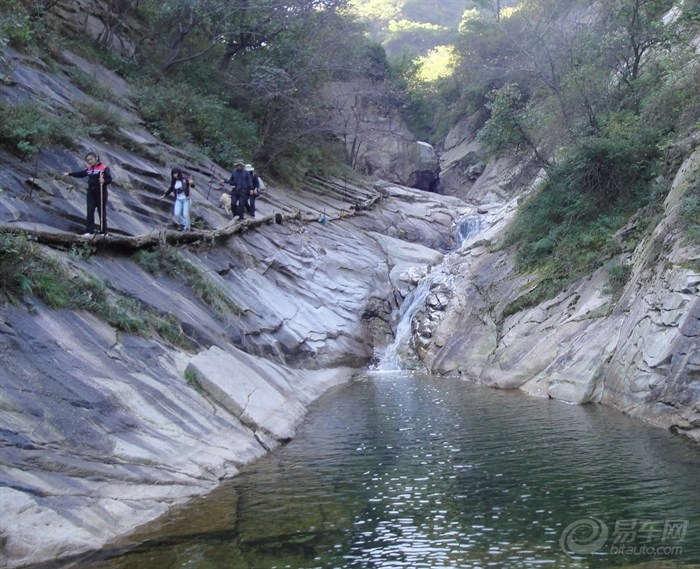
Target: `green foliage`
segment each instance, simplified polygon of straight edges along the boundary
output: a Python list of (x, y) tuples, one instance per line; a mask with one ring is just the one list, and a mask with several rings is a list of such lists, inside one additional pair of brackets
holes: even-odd
[(700, 82), (700, 70), (697, 65), (685, 63), (694, 60), (695, 54), (679, 49), (675, 58), (664, 59), (651, 77), (643, 76), (638, 83), (643, 83), (645, 96), (641, 100), (639, 112), (640, 121), (649, 128), (654, 128), (664, 135), (682, 137), (695, 131), (700, 120), (700, 99), (697, 87)]
[(0, 123), (2, 127), (0, 134), (0, 145), (25, 159), (33, 157), (43, 146), (56, 145), (71, 148), (75, 145), (73, 130), (71, 124), (67, 119), (50, 117), (35, 106), (28, 103), (10, 106), (0, 102)]
[(590, 219), (597, 213), (621, 202), (628, 202), (635, 197), (642, 195), (652, 178), (659, 172), (658, 167), (659, 153), (657, 132), (644, 128), (635, 128), (615, 133), (611, 136), (593, 137), (582, 140), (568, 152), (567, 157), (550, 172), (550, 178), (560, 191), (573, 190), (581, 200), (576, 200), (579, 210), (578, 219)]
[(171, 277), (187, 283), (198, 297), (221, 317), (231, 314), (240, 316), (242, 312), (241, 308), (231, 299), (229, 295), (213, 282), (206, 274), (193, 264), (185, 259), (177, 250), (168, 247), (162, 249), (150, 251), (144, 250), (139, 251), (134, 257), (135, 262), (139, 264), (143, 269), (153, 274), (163, 273)]
[(414, 58), (424, 56), (436, 47), (454, 42), (455, 36), (455, 31), (444, 27), (422, 22), (414, 22), (406, 20), (391, 21), (387, 29), (387, 37), (382, 43), (390, 59), (395, 61), (402, 57)]
[(388, 78), (391, 69), (386, 57), (386, 53), (380, 44), (371, 43), (364, 47), (364, 49), (366, 56), (366, 64), (362, 65), (365, 70), (365, 74), (367, 77), (376, 81), (382, 81)]
[(157, 84), (149, 83), (144, 84), (139, 88), (137, 99), (141, 114), (152, 132), (170, 144), (182, 146), (190, 142), (199, 146), (218, 163), (230, 167), (240, 156), (254, 156), (259, 147), (256, 124), (215, 95), (201, 95), (192, 87), (186, 89), (182, 83), (172, 83), (165, 80)]
[(5, 233), (0, 233), (0, 291), (5, 298), (13, 299), (20, 295), (33, 294), (45, 299), (50, 306), (60, 306), (65, 300), (67, 294), (60, 291), (57, 284), (60, 280), (58, 263), (50, 259), (43, 262), (40, 258), (40, 246), (23, 236), (16, 236)]
[(164, 264), (162, 260), (162, 253), (158, 250), (152, 250), (140, 249), (134, 256), (134, 261), (143, 269), (152, 274), (158, 274), (164, 271)]
[(368, 26), (373, 39), (382, 43), (388, 54), (390, 60), (396, 63), (403, 58), (411, 59), (424, 55), (438, 46), (452, 43), (462, 14), (471, 3), (466, 3), (462, 0), (405, 0), (398, 2), (391, 0), (351, 0), (350, 5), (351, 12)]
[(61, 277), (60, 267), (56, 261), (50, 258), (42, 259), (40, 246), (23, 236), (16, 236), (5, 233), (0, 233), (0, 289), (6, 298), (13, 299), (19, 295), (35, 295), (43, 299), (52, 307), (62, 307), (67, 301), (69, 295)]
[(654, 181), (661, 159), (653, 132), (645, 128), (631, 130), (621, 129), (616, 115), (607, 126), (610, 136), (588, 138), (568, 150), (562, 160), (550, 169), (547, 181), (541, 189), (521, 207), (503, 245), (514, 245), (517, 250), (517, 264), (521, 271), (539, 271), (546, 276), (540, 284), (511, 306), (510, 311), (530, 306), (552, 296), (576, 280), (598, 268), (608, 259), (620, 252), (620, 244), (612, 237), (639, 208), (650, 207), (662, 199), (663, 193)]
[(9, 301), (16, 301), (19, 297), (32, 296), (40, 299), (53, 309), (86, 310), (121, 331), (146, 336), (153, 331), (180, 347), (189, 347), (189, 342), (183, 335), (178, 323), (169, 316), (163, 316), (144, 308), (134, 299), (119, 296), (109, 291), (104, 282), (92, 276), (71, 277), (68, 271), (57, 258), (47, 255), (38, 244), (24, 236), (0, 233), (0, 295)]
[(422, 0), (404, 0), (402, 8), (402, 13), (409, 20), (420, 22), (426, 22), (445, 27), (454, 27), (456, 22), (459, 22), (465, 10), (470, 8), (478, 4), (478, 2), (465, 2), (465, 0), (434, 0), (430, 1)]
[(103, 101), (113, 101), (115, 98), (111, 91), (93, 76), (80, 69), (76, 68), (70, 71), (72, 82), (85, 93), (96, 99)]
[(604, 293), (615, 296), (619, 296), (627, 283), (631, 275), (632, 267), (627, 264), (615, 263), (607, 267), (607, 280), (603, 290)]
[(390, 0), (350, 0), (350, 9), (354, 11), (357, 17), (364, 18), (370, 21), (383, 21), (386, 23), (399, 14), (399, 8), (397, 3)]
[(203, 392), (203, 388), (200, 381), (198, 374), (194, 371), (190, 369), (186, 369), (184, 375), (186, 383), (197, 391), (199, 392)]
[[(102, 65), (128, 80), (136, 80), (142, 77), (147, 77), (152, 74), (151, 64), (148, 59), (138, 60), (137, 56), (127, 57), (114, 50), (101, 46), (82, 35), (61, 38), (63, 47), (69, 49), (89, 61), (93, 63)], [(69, 73), (73, 82), (85, 92), (96, 98), (104, 100), (114, 100), (114, 95), (97, 82), (93, 76), (79, 69), (71, 69)]]
[(104, 140), (119, 141), (122, 137), (119, 130), (123, 125), (123, 121), (120, 115), (104, 103), (89, 103), (78, 103), (77, 107), (83, 119), (83, 131), (89, 136)]
[(696, 245), (700, 245), (700, 176), (697, 170), (687, 174), (689, 177), (686, 190), (680, 202), (680, 215), (682, 226), (685, 232), (685, 241)]
[(337, 141), (333, 140), (327, 140), (325, 147), (320, 145), (307, 145), (303, 139), (288, 144), (287, 151), (276, 158), (275, 162), (270, 168), (276, 179), (293, 187), (298, 186), (308, 176), (318, 176), (323, 174), (334, 175), (340, 177), (347, 176), (346, 164), (336, 159), (342, 152)]
[(700, 0), (686, 0), (683, 4), (682, 19), (683, 17), (684, 21), (694, 25), (700, 24)]
[(527, 142), (527, 135), (523, 125), (525, 117), (523, 113), (525, 106), (525, 101), (517, 85), (511, 83), (491, 92), (488, 96), (487, 107), (490, 111), (490, 117), (485, 126), (479, 132), (478, 139), (484, 146), (494, 152), (499, 152), (505, 149), (519, 149)]
[(0, 0), (0, 48), (8, 44), (17, 49), (26, 47), (32, 43), (36, 36), (36, 22), (32, 15), (19, 0)]
[(541, 148), (543, 133), (547, 131), (546, 127), (551, 120), (552, 109), (547, 105), (547, 98), (537, 106), (537, 100), (533, 98), (528, 100), (521, 92), (516, 84), (510, 83), (489, 93), (487, 99), (486, 107), (490, 112), (490, 116), (478, 134), (478, 139), (492, 154), (498, 154), (504, 151), (527, 152), (535, 156), (541, 165), (550, 166), (549, 161)]
[(399, 65), (395, 65), (389, 78), (389, 96), (385, 99), (388, 107), (397, 109), (410, 130), (419, 139), (439, 145), (460, 115), (460, 111), (455, 109), (455, 103), (460, 98), (460, 86), (454, 76), (443, 77), (431, 82), (418, 80), (421, 67), (419, 58), (412, 60), (405, 60)]
[(69, 255), (75, 259), (79, 259), (84, 261), (88, 261), (93, 254), (94, 250), (93, 246), (86, 242), (82, 243), (72, 244), (69, 250)]

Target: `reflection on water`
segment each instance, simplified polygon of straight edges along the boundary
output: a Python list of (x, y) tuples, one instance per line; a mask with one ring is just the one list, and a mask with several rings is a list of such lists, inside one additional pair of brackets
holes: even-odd
[[(524, 568), (545, 566), (570, 568), (636, 567), (648, 569), (700, 566), (700, 449), (684, 440), (597, 406), (578, 407), (491, 389), (456, 380), (396, 374), (376, 374), (319, 400), (294, 441), (251, 466), (208, 497), (192, 503), (131, 538), (131, 544), (101, 552), (99, 556), (73, 567), (94, 569), (237, 568)], [(585, 535), (592, 519), (603, 524), (596, 535)], [(592, 554), (584, 550), (592, 540)]]

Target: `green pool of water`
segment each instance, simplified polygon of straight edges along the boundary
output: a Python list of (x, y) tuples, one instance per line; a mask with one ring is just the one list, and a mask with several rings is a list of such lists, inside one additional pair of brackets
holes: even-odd
[(401, 374), (374, 374), (322, 398), (314, 406), (295, 439), (242, 472), (209, 496), (189, 503), (131, 538), (71, 567), (99, 569), (121, 569), (426, 568), (636, 567), (648, 569), (700, 567), (700, 448), (691, 442), (599, 406), (575, 406), (487, 388), (459, 380)]

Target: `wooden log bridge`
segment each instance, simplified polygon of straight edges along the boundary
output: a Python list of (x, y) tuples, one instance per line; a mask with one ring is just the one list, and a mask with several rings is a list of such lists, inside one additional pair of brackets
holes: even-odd
[[(173, 245), (182, 245), (204, 243), (214, 243), (223, 241), (234, 235), (262, 226), (296, 221), (302, 223), (309, 223), (319, 221), (319, 212), (298, 212), (275, 213), (270, 215), (242, 220), (235, 219), (220, 229), (180, 231), (172, 230), (162, 230), (136, 236), (124, 235), (117, 233), (99, 234), (85, 236), (26, 222), (21, 222), (0, 224), (0, 233), (26, 236), (46, 245), (57, 247), (68, 247), (72, 245), (87, 244), (94, 245), (98, 248), (133, 251), (152, 248), (166, 244)], [(355, 209), (369, 209), (381, 196), (377, 196), (358, 207), (340, 211), (335, 214), (325, 216), (329, 221), (355, 216)]]

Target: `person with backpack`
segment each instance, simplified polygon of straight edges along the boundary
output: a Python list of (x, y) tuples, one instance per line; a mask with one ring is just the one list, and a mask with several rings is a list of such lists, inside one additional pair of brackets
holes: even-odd
[(253, 185), (250, 173), (245, 169), (243, 161), (238, 161), (227, 183), (232, 186), (231, 195), (231, 204), (234, 214), (238, 216), (239, 220), (243, 220), (245, 212)]
[(179, 224), (178, 231), (190, 231), (190, 209), (191, 205), (190, 190), (194, 185), (192, 178), (185, 173), (180, 167), (173, 167), (171, 170), (171, 181), (168, 190), (160, 197), (165, 198), (172, 193), (175, 197), (173, 209), (173, 214)]
[(99, 156), (94, 152), (88, 152), (85, 157), (87, 164), (87, 168), (71, 172), (64, 172), (63, 175), (79, 178), (88, 177), (88, 185), (86, 199), (87, 212), (86, 215), (86, 225), (84, 235), (90, 236), (96, 233), (95, 228), (95, 211), (97, 208), (100, 221), (98, 234), (107, 235), (107, 213), (108, 185), (113, 181), (109, 167), (101, 163)]
[(255, 172), (254, 167), (250, 164), (246, 164), (244, 168), (249, 173), (251, 177), (252, 187), (249, 197), (248, 202), (246, 205), (246, 210), (252, 218), (255, 218), (255, 212), (256, 210), (255, 205), (256, 199), (259, 195), (260, 188), (259, 177)]

